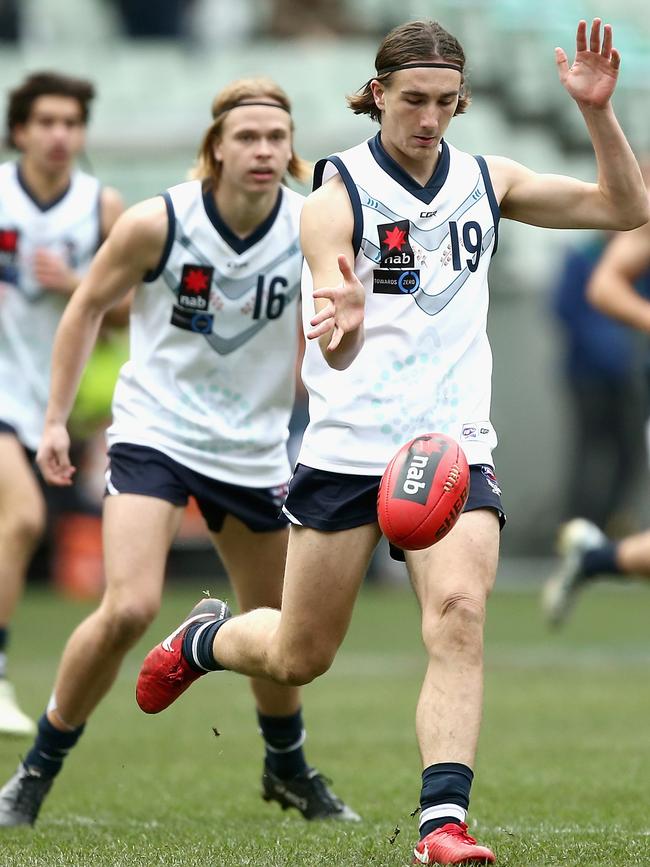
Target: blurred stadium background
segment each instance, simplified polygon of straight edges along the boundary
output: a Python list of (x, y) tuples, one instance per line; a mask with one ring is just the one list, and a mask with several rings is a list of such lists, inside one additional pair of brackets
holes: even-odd
[[(298, 151), (312, 160), (373, 133), (373, 125), (348, 111), (343, 97), (369, 78), (378, 39), (393, 25), (411, 17), (435, 17), (462, 40), (468, 59), (468, 75), (475, 99), (468, 114), (454, 120), (448, 139), (473, 153), (504, 153), (540, 171), (566, 172), (588, 180), (595, 177), (594, 163), (582, 119), (557, 80), (552, 48), (560, 44), (572, 55), (576, 20), (598, 14), (614, 24), (615, 43), (624, 57), (614, 106), (638, 154), (650, 153), (650, 22), (644, 0), (530, 0), (440, 0), (434, 4), (420, 0), (341, 0), (304, 3), (297, 0), (181, 0), (69, 0), (55, 5), (44, 0), (1, 0), (0, 11), (5, 38), (0, 59), (0, 88), (4, 93), (28, 71), (49, 67), (92, 78), (99, 90), (90, 127), (88, 161), (103, 182), (118, 187), (129, 204), (154, 194), (185, 177), (209, 118), (209, 106), (214, 93), (231, 78), (268, 72), (286, 88), (294, 101)], [(502, 227), (499, 253), (492, 264), (490, 331), (495, 359), (493, 419), (501, 441), (495, 458), (511, 521), (503, 539), (504, 552), (515, 556), (542, 555), (548, 551), (562, 508), (570, 460), (567, 396), (561, 384), (562, 350), (549, 296), (567, 247), (584, 242), (585, 233), (555, 232), (509, 223)], [(639, 468), (639, 486), (629, 507), (642, 525), (647, 514), (644, 469)]]

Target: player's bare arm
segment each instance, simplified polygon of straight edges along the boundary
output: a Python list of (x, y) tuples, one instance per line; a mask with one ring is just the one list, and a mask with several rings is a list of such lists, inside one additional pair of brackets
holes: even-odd
[(71, 484), (74, 470), (69, 461), (69, 441), (66, 425), (76, 394), (83, 369), (95, 343), (102, 319), (107, 310), (126, 296), (132, 286), (140, 282), (147, 271), (155, 268), (161, 258), (167, 231), (167, 214), (163, 199), (158, 197), (141, 203), (131, 208), (118, 219), (106, 241), (100, 249), (65, 310), (57, 331), (53, 348), (50, 393), (43, 436), (38, 450), (37, 461), (46, 481), (51, 484), (63, 486)]
[(503, 217), (526, 223), (553, 228), (595, 228), (615, 230), (631, 230), (645, 223), (650, 215), (643, 179), (637, 161), (613, 112), (611, 97), (615, 88), (620, 64), (620, 55), (612, 45), (612, 28), (605, 24), (601, 41), (601, 20), (594, 18), (588, 41), (586, 21), (578, 24), (575, 59), (570, 67), (564, 50), (556, 48), (556, 60), (561, 83), (577, 104), (583, 116), (592, 141), (598, 167), (597, 184), (588, 183), (564, 176), (536, 173), (513, 161), (498, 156), (487, 159)]
[[(79, 285), (81, 278), (75, 270), (68, 265), (62, 256), (42, 247), (35, 252), (33, 264), (34, 275), (40, 286), (46, 290), (66, 295), (71, 295)], [(100, 202), (100, 214), (101, 236), (103, 241), (124, 209), (122, 197), (114, 188), (104, 188), (101, 193)]]
[(650, 270), (650, 222), (636, 230), (618, 235), (610, 242), (592, 276), (587, 291), (588, 300), (602, 312), (638, 329), (650, 333), (650, 301), (643, 297), (637, 292), (634, 284), (642, 275)]
[(363, 322), (365, 303), (365, 290), (353, 272), (354, 254), (352, 243), (354, 219), (348, 194), (340, 178), (335, 177), (308, 197), (303, 208), (301, 220), (301, 245), (313, 277), (315, 316), (309, 321), (313, 329), (307, 333), (308, 339), (318, 339), (325, 359), (330, 366), (337, 369), (344, 369), (350, 365), (362, 347), (364, 338)]
[[(111, 187), (104, 187), (101, 194), (100, 209), (101, 214), (100, 219), (102, 242), (106, 240), (115, 223), (124, 211), (124, 203), (121, 194), (115, 189)], [(106, 325), (120, 328), (128, 325), (131, 304), (133, 296), (133, 290), (107, 311), (103, 321)]]

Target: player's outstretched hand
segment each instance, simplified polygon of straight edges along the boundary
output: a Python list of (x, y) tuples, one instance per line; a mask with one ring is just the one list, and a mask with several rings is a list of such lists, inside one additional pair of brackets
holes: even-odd
[(339, 345), (344, 335), (359, 328), (363, 322), (365, 306), (365, 291), (363, 285), (356, 276), (346, 256), (338, 255), (338, 266), (343, 279), (339, 286), (321, 288), (313, 291), (313, 297), (327, 299), (328, 304), (309, 321), (313, 329), (306, 334), (309, 339), (315, 339), (333, 331), (331, 339), (327, 347), (328, 351), (334, 351)]
[(36, 461), (46, 482), (56, 486), (71, 486), (76, 468), (71, 465), (69, 457), (70, 440), (66, 427), (62, 424), (48, 424), (45, 428), (37, 453)]
[(608, 24), (604, 25), (601, 44), (601, 19), (597, 18), (592, 21), (589, 45), (587, 43), (587, 21), (581, 20), (578, 25), (576, 40), (576, 54), (572, 66), (569, 67), (567, 55), (562, 48), (556, 48), (555, 52), (560, 81), (575, 101), (587, 107), (600, 109), (607, 105), (615, 88), (620, 64), (620, 54), (612, 45), (612, 27)]

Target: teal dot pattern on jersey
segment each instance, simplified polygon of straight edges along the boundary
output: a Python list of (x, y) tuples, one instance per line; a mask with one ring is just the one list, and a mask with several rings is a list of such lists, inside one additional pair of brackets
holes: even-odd
[(226, 386), (198, 383), (193, 386), (184, 386), (185, 390), (179, 393), (179, 401), (188, 411), (187, 415), (170, 414), (170, 421), (174, 428), (180, 441), (207, 454), (222, 454), (232, 451), (255, 447), (257, 440), (252, 438), (248, 440), (241, 438), (236, 441), (225, 440), (217, 443), (203, 440), (197, 433), (196, 421), (192, 416), (193, 412), (198, 414), (200, 418), (205, 418), (216, 412), (227, 413), (230, 419), (235, 419), (239, 430), (243, 432), (251, 429), (251, 407), (245, 396)]
[[(434, 345), (430, 351), (421, 350), (400, 360), (394, 360), (378, 372), (377, 377), (371, 388), (373, 395), (370, 402), (371, 412), (381, 434), (396, 445), (402, 444), (420, 433), (432, 430), (448, 433), (458, 423), (459, 387), (455, 381), (453, 367), (438, 381), (441, 359)], [(409, 396), (420, 389), (423, 383), (431, 383), (430, 401), (427, 406), (414, 416)], [(400, 388), (388, 387), (396, 381), (400, 382)], [(386, 401), (382, 399), (384, 391), (392, 397)], [(430, 342), (434, 344), (438, 341), (433, 337)]]

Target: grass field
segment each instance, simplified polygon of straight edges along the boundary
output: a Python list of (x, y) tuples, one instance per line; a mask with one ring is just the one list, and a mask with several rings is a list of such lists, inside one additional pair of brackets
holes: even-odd
[[(415, 603), (409, 591), (367, 590), (360, 599), (350, 633), (332, 671), (305, 691), (309, 759), (335, 781), (334, 787), (364, 818), (362, 825), (307, 824), (293, 811), (283, 813), (258, 797), (262, 749), (245, 680), (228, 673), (203, 678), (177, 705), (158, 717), (145, 717), (133, 700), (134, 679), (144, 651), (192, 606), (198, 589), (172, 587), (155, 628), (128, 658), (116, 687), (100, 707), (52, 791), (35, 829), (3, 830), (0, 836), (0, 867), (81, 867), (87, 865), (175, 865), (208, 867), (310, 865), (407, 865), (418, 821), (409, 815), (418, 802), (420, 771), (413, 731), (413, 712), (423, 667)], [(532, 865), (650, 865), (650, 687), (650, 597), (645, 589), (621, 590), (600, 587), (583, 600), (574, 620), (561, 635), (548, 635), (539, 619), (535, 593), (498, 590), (491, 601), (488, 627), (486, 706), (470, 823), (479, 840), (494, 847), (501, 867)], [(62, 641), (87, 608), (30, 590), (15, 623), (10, 669), (24, 708), (37, 716), (47, 698)], [(9, 776), (27, 743), (0, 740), (0, 775)]]

